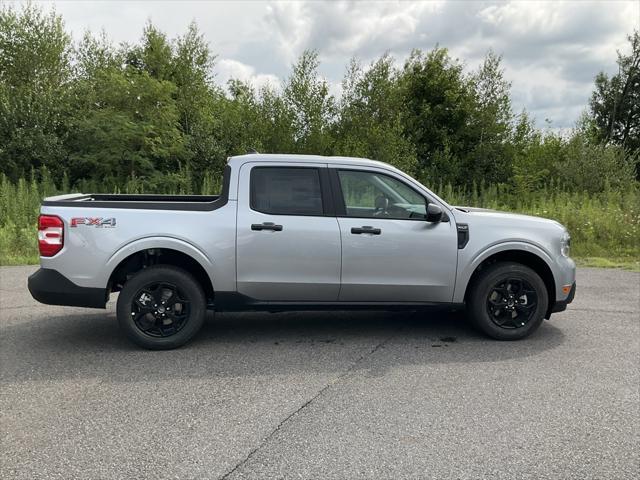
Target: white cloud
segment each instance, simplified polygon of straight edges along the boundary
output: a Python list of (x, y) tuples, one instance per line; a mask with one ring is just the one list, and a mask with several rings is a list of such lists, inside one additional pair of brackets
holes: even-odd
[(265, 86), (278, 87), (280, 83), (280, 79), (276, 76), (271, 74), (257, 74), (253, 67), (232, 59), (219, 59), (216, 65), (216, 79), (219, 84), (226, 85), (229, 80), (234, 79), (238, 79), (251, 84), (254, 88), (259, 89)]

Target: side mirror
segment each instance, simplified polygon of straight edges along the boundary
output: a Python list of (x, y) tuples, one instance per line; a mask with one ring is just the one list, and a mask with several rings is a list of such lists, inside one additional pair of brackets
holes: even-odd
[(437, 223), (441, 221), (443, 216), (443, 211), (441, 207), (435, 204), (431, 203), (427, 205), (427, 210), (425, 220), (428, 222)]

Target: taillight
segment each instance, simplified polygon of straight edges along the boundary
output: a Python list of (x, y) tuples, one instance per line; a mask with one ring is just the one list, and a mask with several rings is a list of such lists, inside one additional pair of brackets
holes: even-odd
[(50, 215), (40, 215), (38, 221), (38, 235), (39, 251), (41, 256), (48, 257), (54, 256), (56, 254), (63, 248), (64, 236), (64, 226), (63, 222), (59, 217)]

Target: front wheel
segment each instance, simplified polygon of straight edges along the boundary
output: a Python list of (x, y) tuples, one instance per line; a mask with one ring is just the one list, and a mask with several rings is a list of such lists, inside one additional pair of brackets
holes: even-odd
[(469, 317), (478, 328), (490, 337), (500, 340), (515, 340), (523, 338), (534, 332), (542, 322), (549, 302), (547, 289), (543, 281), (535, 271), (521, 264), (510, 262), (500, 262), (489, 266), (480, 273), (471, 288), (467, 308)]
[(125, 283), (117, 300), (117, 316), (120, 327), (133, 342), (147, 349), (170, 349), (185, 345), (203, 326), (206, 310), (206, 299), (200, 284), (187, 272), (179, 268), (167, 265), (155, 265), (140, 271)]

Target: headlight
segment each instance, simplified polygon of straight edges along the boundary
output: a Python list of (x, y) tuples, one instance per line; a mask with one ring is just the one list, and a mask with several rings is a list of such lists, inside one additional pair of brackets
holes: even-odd
[(560, 247), (561, 254), (565, 257), (569, 257), (570, 253), (571, 238), (569, 233), (565, 232), (561, 238)]

